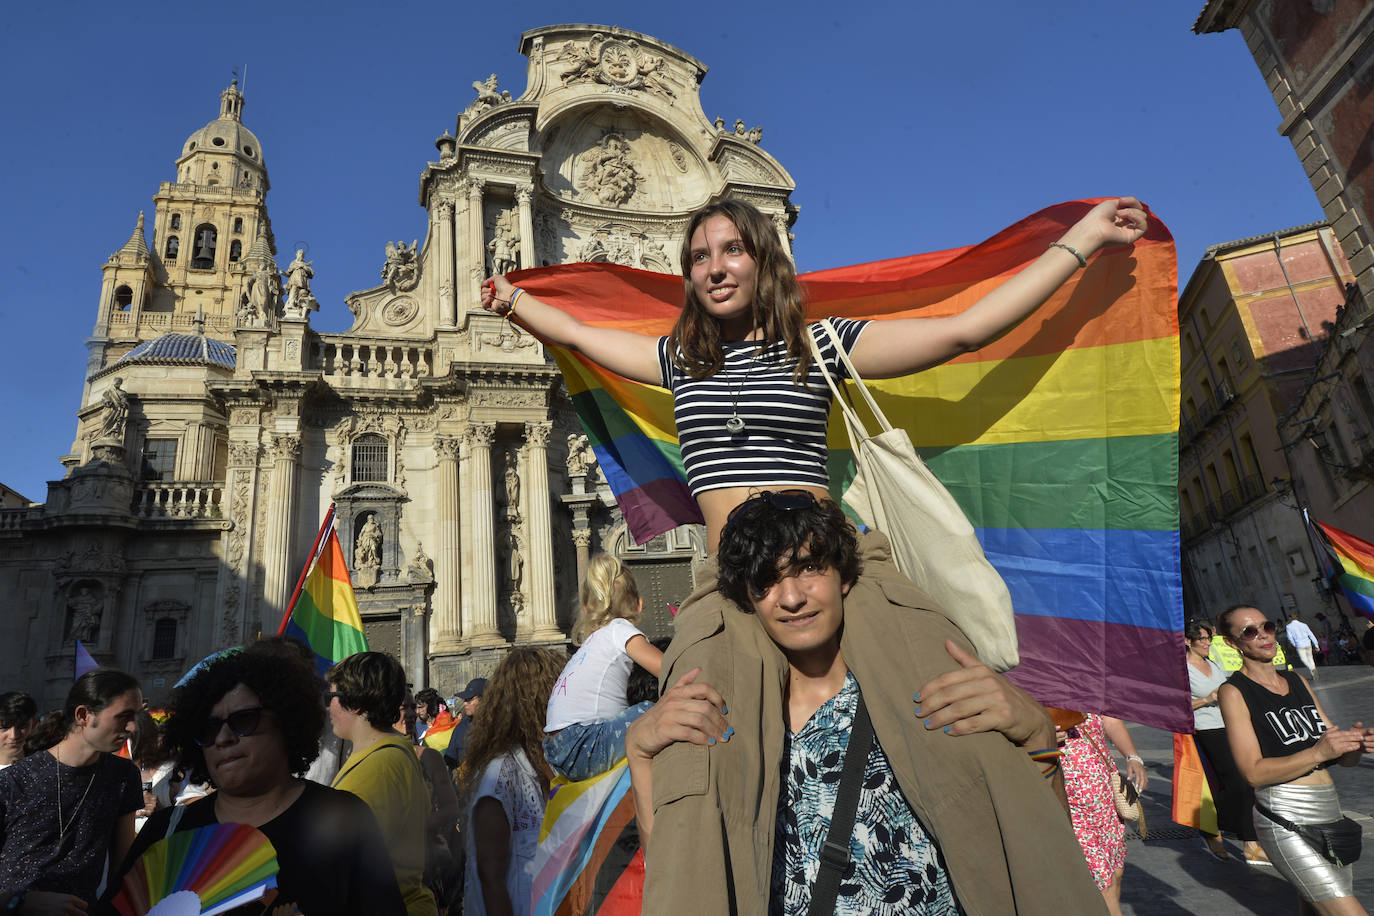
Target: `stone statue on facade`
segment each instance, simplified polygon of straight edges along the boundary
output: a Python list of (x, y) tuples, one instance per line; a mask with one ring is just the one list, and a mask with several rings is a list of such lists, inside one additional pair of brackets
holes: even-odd
[(581, 155), (582, 169), (579, 181), (579, 188), (603, 204), (618, 205), (628, 202), (633, 196), (643, 176), (636, 167), (631, 157), (631, 146), (621, 133), (612, 132), (603, 137), (599, 145)]
[(382, 532), (377, 524), (374, 516), (369, 516), (363, 527), (358, 533), (354, 553), (354, 569), (376, 568), (380, 566), (380, 550), (382, 539)]
[(319, 310), (319, 303), (314, 299), (311, 289), (311, 280), (314, 276), (313, 263), (305, 260), (304, 249), (297, 249), (295, 259), (289, 264), (286, 272), (287, 278), (286, 292), (287, 302), (287, 310), (289, 317), (304, 317), (307, 310)]
[(508, 563), (508, 574), (511, 585), (511, 594), (520, 594), (523, 578), (523, 567), (524, 563), (520, 548), (520, 542), (517, 534), (513, 531), (508, 531), (506, 537), (506, 548)]
[(506, 495), (506, 505), (512, 514), (518, 511), (520, 496), (520, 479), (518, 473), (518, 459), (515, 451), (507, 452), (507, 461), (504, 476)]
[(509, 91), (502, 91), (498, 89), (498, 78), (496, 74), (492, 74), (485, 80), (474, 81), (472, 85), (478, 96), (467, 108), (463, 114), (470, 116), (474, 116), (494, 107), (511, 101), (511, 95)]
[(122, 377), (115, 377), (110, 387), (101, 396), (102, 413), (100, 426), (94, 438), (119, 440), (122, 444), (125, 435), (130, 407), (130, 395), (122, 389), (123, 381)]
[(587, 435), (580, 433), (572, 433), (567, 437), (567, 472), (570, 477), (584, 476), (587, 472), (590, 461), (588, 456), (591, 452)]
[(407, 569), (407, 576), (413, 582), (424, 582), (433, 580), (432, 563), (423, 548), (422, 542), (417, 541), (416, 550), (409, 562)]
[(102, 607), (103, 603), (90, 586), (83, 586), (68, 600), (67, 609), (69, 618), (68, 639), (91, 643), (97, 638), (102, 615)]
[(261, 262), (254, 270), (250, 277), (246, 303), (246, 307), (239, 310), (239, 322), (241, 326), (272, 327), (280, 296), (280, 279), (278, 271)]
[(385, 247), (386, 259), (381, 271), (381, 278), (396, 291), (411, 291), (418, 285), (419, 273), (418, 250), (418, 240), (414, 240), (408, 247), (402, 240), (395, 243), (388, 242)]
[(508, 211), (497, 220), (492, 239), (485, 246), (491, 254), (492, 273), (497, 274), (504, 274), (517, 268), (520, 243), (513, 225), (514, 215), (513, 211)]

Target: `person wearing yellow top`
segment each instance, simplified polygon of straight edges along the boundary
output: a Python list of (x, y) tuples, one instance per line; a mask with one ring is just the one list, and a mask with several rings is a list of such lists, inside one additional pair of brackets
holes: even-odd
[(391, 730), (407, 690), (404, 670), (392, 656), (377, 652), (362, 652), (344, 659), (326, 672), (328, 711), (333, 732), (340, 738), (351, 742), (354, 750), (335, 778), (332, 787), (354, 793), (371, 807), (382, 828), (409, 916), (438, 916), (434, 895), (422, 883), (425, 860), (425, 825), (431, 802), (418, 761), (408, 741)]

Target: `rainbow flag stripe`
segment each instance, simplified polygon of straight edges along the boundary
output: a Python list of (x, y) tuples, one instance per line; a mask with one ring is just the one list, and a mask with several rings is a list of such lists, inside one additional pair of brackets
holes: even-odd
[(315, 655), (318, 669), (322, 675), (334, 664), (355, 653), (367, 651), (368, 647), (350, 577), (337, 535), (331, 527), (322, 550), (293, 608), (284, 634), (307, 644)]
[[(556, 777), (541, 827), (538, 846), (531, 867), (533, 876), (530, 912), (536, 916), (578, 916), (595, 913), (601, 916), (639, 911), (637, 905), (626, 909), (624, 901), (608, 906), (597, 906), (597, 901), (607, 889), (618, 899), (626, 889), (635, 904), (639, 902), (632, 888), (618, 888), (625, 878), (632, 885), (637, 873), (642, 875), (642, 859), (638, 854), (638, 839), (627, 763), (623, 760), (609, 770), (579, 783)], [(633, 845), (632, 856), (627, 862), (624, 855)], [(642, 882), (637, 889), (642, 897)]]
[(1374, 618), (1374, 545), (1349, 533), (1320, 522), (1315, 522), (1335, 567), (1329, 575), (1338, 586), (1354, 610), (1367, 617)]
[[(1158, 221), (1137, 245), (1101, 252), (1027, 321), (987, 347), (916, 375), (870, 383), (888, 419), (907, 428), (914, 443), (969, 516), (988, 556), (1008, 583), (1016, 608), (1022, 663), (1010, 676), (1045, 704), (1107, 714), (1182, 732), (1191, 725), (1184, 661), (1177, 647), (1183, 620), (1179, 555), (1177, 480), (1179, 377), (1176, 264), (1172, 237)], [(809, 316), (862, 318), (937, 317), (960, 312), (1035, 259), (1096, 201), (1055, 205), (1022, 220), (979, 245), (805, 274)], [(610, 374), (577, 353), (551, 346), (598, 460), (633, 535), (641, 543), (675, 525), (702, 521), (686, 487), (669, 392)], [(521, 287), (589, 323), (660, 335), (670, 332), (683, 296), (682, 278), (599, 264), (576, 264), (519, 273)], [(837, 412), (829, 427), (831, 491), (839, 498), (852, 479), (855, 464)]]
[(424, 745), (442, 753), (449, 747), (457, 721), (448, 709), (444, 708), (439, 712), (421, 740)]

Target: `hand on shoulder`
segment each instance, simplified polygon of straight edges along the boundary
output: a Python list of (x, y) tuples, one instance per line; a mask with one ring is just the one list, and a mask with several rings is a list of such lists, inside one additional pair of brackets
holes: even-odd
[(964, 735), (992, 731), (1000, 732), (1016, 746), (1052, 746), (1055, 732), (1053, 722), (1044, 707), (1001, 675), (986, 666), (974, 655), (947, 639), (945, 643), (946, 651), (960, 665), (957, 669), (943, 673), (924, 684), (915, 698), (917, 715), (928, 730), (942, 729), (950, 735)]
[(727, 708), (721, 695), (706, 683), (696, 681), (702, 669), (694, 668), (682, 676), (659, 700), (655, 705), (632, 723), (626, 733), (627, 756), (649, 761), (670, 744), (682, 741), (700, 745), (712, 745), (733, 735), (724, 718)]

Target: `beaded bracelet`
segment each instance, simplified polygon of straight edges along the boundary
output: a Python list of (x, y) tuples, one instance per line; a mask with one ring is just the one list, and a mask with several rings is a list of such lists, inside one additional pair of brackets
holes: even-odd
[(514, 332), (517, 337), (523, 333), (518, 325), (512, 324), (511, 319), (516, 314), (515, 309), (517, 300), (524, 291), (521, 287), (514, 288), (506, 309), (502, 316), (505, 324), (508, 327)]
[(1086, 258), (1083, 254), (1073, 247), (1060, 242), (1053, 242), (1049, 247), (1062, 249), (1073, 255), (1079, 263), (1080, 268), (1086, 268), (1088, 263)]

